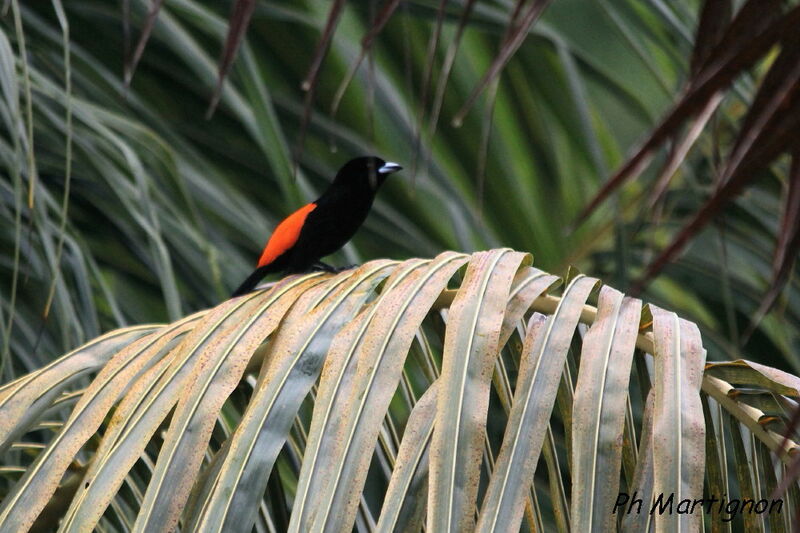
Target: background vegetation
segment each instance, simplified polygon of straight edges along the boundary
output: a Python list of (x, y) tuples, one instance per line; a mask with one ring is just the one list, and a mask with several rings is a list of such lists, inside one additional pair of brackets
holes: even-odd
[[(341, 162), (356, 154), (374, 152), (417, 169), (388, 184), (365, 228), (336, 261), (352, 262), (374, 257), (431, 256), (443, 249), (473, 250), (502, 245), (532, 251), (541, 267), (558, 272), (571, 263), (625, 289), (714, 189), (714, 177), (774, 53), (737, 78), (654, 210), (647, 201), (657, 165), (575, 228), (576, 216), (624, 157), (669, 108), (688, 76), (699, 7), (690, 3), (557, 1), (547, 8), (493, 87), (483, 92), (460, 128), (450, 123), (501, 48), (514, 7), (511, 2), (476, 2), (458, 42), (463, 4), (416, 1), (401, 3), (371, 45), (334, 117), (330, 111), (334, 93), (357, 57), (381, 3), (346, 4), (321, 68), (296, 175), (291, 164), (299, 142), (306, 93), (301, 90), (331, 6), (314, 2), (257, 2), (247, 36), (232, 67), (216, 113), (205, 119), (230, 14), (226, 5), (178, 0), (163, 5), (129, 88), (124, 85), (123, 66), (138, 38), (150, 4), (131, 0), (129, 27), (125, 28), (121, 3), (67, 1), (60, 21), (56, 4), (7, 2), (3, 25), (2, 253), (1, 261), (4, 380), (18, 375), (112, 327), (175, 318), (222, 300), (247, 272), (274, 223), (300, 203), (315, 197)], [(754, 185), (725, 208), (680, 257), (648, 286), (644, 296), (699, 322), (713, 359), (747, 356), (797, 370), (798, 320), (796, 275), (747, 343), (740, 342), (769, 286), (787, 180), (787, 162), (779, 159)], [(417, 143), (420, 118), (428, 131), (447, 53), (456, 54), (434, 136)], [(441, 37), (431, 57), (428, 50), (441, 15)], [(431, 148), (429, 158), (420, 157), (419, 145)]]
[[(0, 25), (0, 279), (1, 383), (22, 375), (110, 329), (175, 320), (222, 302), (249, 270), (274, 223), (323, 189), (339, 165), (352, 156), (371, 152), (402, 163), (407, 170), (387, 183), (366, 226), (335, 260), (346, 264), (374, 258), (432, 257), (447, 249), (469, 251), (505, 246), (533, 252), (537, 267), (562, 274), (570, 264), (698, 323), (710, 361), (745, 357), (797, 373), (800, 315), (796, 269), (800, 214), (800, 167), (794, 130), (800, 126), (800, 47), (796, 46), (800, 9), (792, 1), (700, 2), (545, 0), (302, 2), (93, 1), (9, 2)], [(769, 444), (754, 412), (729, 420), (716, 402), (706, 409), (708, 447), (720, 446), (710, 464), (726, 465), (725, 453), (749, 469), (731, 473), (742, 492), (765, 495), (769, 456), (753, 435), (772, 448), (791, 401), (780, 395), (797, 396), (794, 378), (770, 373), (746, 385), (768, 388), (755, 396), (762, 414), (773, 415)], [(566, 472), (569, 408), (546, 454), (553, 472)], [(645, 383), (626, 407), (630, 422), (642, 423)], [(236, 392), (229, 422), (241, 416), (249, 393)], [(286, 473), (294, 457), (284, 450), (282, 481), (290, 492), (297, 478)], [(726, 382), (714, 389), (726, 412), (741, 413), (737, 402), (726, 405)], [(401, 426), (415, 402), (410, 400), (392, 414)], [(724, 364), (709, 379), (741, 375)], [(559, 521), (559, 506), (552, 502), (543, 522)], [(714, 440), (729, 422), (738, 438)], [(304, 437), (301, 423), (289, 441), (301, 448)], [(214, 109), (220, 67), (228, 72)], [(131, 513), (115, 507), (114, 520), (125, 522)], [(369, 528), (369, 513), (362, 505), (359, 526)], [(33, 423), (22, 408), (20, 428)], [(637, 357), (639, 380), (649, 372)], [(490, 427), (489, 436), (498, 440), (503, 430)], [(565, 490), (551, 485), (556, 503)], [(635, 454), (635, 435), (624, 452)], [(400, 443), (389, 440), (388, 458)], [(631, 487), (633, 467), (623, 472)]]

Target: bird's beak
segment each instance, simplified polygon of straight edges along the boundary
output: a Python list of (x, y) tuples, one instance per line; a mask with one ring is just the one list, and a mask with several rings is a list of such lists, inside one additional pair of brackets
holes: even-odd
[(392, 162), (387, 162), (377, 170), (379, 174), (390, 174), (399, 171), (403, 167), (396, 163)]

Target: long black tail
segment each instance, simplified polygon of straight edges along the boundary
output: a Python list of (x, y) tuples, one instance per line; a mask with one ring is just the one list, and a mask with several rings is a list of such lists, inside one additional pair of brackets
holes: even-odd
[(269, 264), (258, 268), (250, 274), (238, 288), (233, 292), (231, 297), (237, 297), (251, 292), (266, 275), (270, 273)]

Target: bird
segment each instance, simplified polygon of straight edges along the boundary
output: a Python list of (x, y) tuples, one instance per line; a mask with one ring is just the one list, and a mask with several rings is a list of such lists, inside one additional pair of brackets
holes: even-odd
[(318, 199), (299, 208), (284, 219), (276, 226), (261, 254), (255, 269), (233, 293), (232, 298), (251, 292), (265, 276), (275, 273), (299, 273), (317, 270), (336, 272), (341, 270), (321, 262), (322, 258), (335, 252), (350, 240), (366, 219), (378, 190), (389, 175), (402, 169), (401, 165), (373, 156), (353, 158), (342, 166), (328, 188)]

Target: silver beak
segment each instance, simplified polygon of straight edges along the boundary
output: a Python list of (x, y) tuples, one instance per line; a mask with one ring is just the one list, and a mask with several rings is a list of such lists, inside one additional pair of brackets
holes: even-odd
[(402, 166), (396, 163), (392, 162), (387, 162), (377, 170), (379, 174), (388, 174), (396, 172), (402, 169)]

